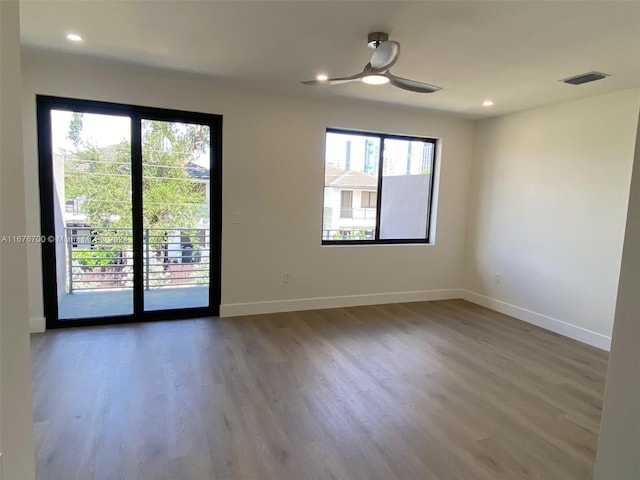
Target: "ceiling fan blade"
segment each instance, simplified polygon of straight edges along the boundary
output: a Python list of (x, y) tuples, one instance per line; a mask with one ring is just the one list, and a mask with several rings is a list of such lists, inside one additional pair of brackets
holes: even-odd
[(385, 75), (389, 78), (391, 85), (407, 90), (420, 93), (432, 93), (442, 89), (440, 87), (436, 86), (413, 80), (398, 77), (394, 75), (390, 72), (386, 72)]
[(373, 53), (370, 62), (371, 70), (376, 73), (385, 71), (392, 67), (396, 62), (399, 56), (400, 50), (400, 46), (398, 42), (392, 41), (385, 41), (379, 45)]
[(305, 85), (334, 85), (346, 83), (358, 80), (362, 78), (366, 72), (366, 68), (365, 71), (358, 73), (348, 77), (330, 78), (326, 80), (313, 80), (299, 82)]

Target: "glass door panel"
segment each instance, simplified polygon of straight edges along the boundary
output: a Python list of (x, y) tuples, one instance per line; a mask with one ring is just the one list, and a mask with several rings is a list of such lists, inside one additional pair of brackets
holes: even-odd
[(142, 119), (141, 125), (142, 153), (143, 223), (143, 263), (144, 311), (205, 307), (209, 306), (210, 260), (210, 167), (210, 127), (206, 125)]
[(129, 315), (133, 313), (133, 250), (131, 188), (131, 122), (129, 117), (68, 111), (52, 109), (50, 113), (53, 181), (53, 213), (55, 228), (55, 237), (46, 240), (55, 242), (55, 271), (57, 282), (58, 319), (63, 320)]

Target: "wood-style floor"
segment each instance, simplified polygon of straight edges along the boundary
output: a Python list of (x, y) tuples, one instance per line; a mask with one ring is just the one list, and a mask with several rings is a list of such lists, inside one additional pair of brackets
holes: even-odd
[(140, 480), (207, 480), (211, 479), (294, 480), (357, 479), (367, 480), (480, 479), (592, 479), (607, 358), (606, 353), (461, 300), (349, 308), (222, 319), (205, 319), (53, 331), (32, 338), (37, 475), (39, 480), (105, 479)]

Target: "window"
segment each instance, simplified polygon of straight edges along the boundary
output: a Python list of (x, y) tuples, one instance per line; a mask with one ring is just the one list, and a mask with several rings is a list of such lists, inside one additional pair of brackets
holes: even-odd
[(363, 191), (361, 194), (361, 207), (364, 208), (375, 208), (376, 206), (377, 198), (377, 194), (374, 190), (373, 192)]
[(436, 140), (395, 135), (327, 129), (326, 138), (323, 228), (322, 239), (323, 244), (382, 243), (428, 243), (430, 226), (435, 150)]
[(340, 218), (353, 218), (353, 211), (352, 207), (353, 195), (353, 191), (343, 190), (339, 193), (341, 193), (340, 209)]

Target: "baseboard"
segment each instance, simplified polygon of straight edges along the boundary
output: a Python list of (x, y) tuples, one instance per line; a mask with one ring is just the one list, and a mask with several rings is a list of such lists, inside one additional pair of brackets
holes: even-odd
[(46, 321), (45, 317), (32, 317), (29, 319), (30, 329), (30, 333), (44, 333), (46, 330)]
[(540, 327), (609, 352), (611, 345), (611, 337), (591, 331), (575, 325), (517, 306), (499, 300), (466, 290), (460, 290), (463, 299)]
[[(287, 300), (223, 304), (220, 308), (220, 317), (227, 317), (319, 309), (424, 301), (446, 300), (460, 298), (521, 320), (606, 351), (610, 351), (611, 337), (597, 333), (569, 323), (499, 300), (466, 290), (454, 289), (444, 289), (442, 290), (418, 291), (327, 297), (321, 297)], [(33, 317), (29, 319), (31, 333), (42, 333), (46, 331), (46, 319), (42, 317)]]
[(224, 304), (220, 308), (220, 317), (226, 317), (307, 310), (395, 303), (442, 300), (461, 298), (461, 292), (457, 289), (448, 289), (444, 290), (418, 291), (343, 296), (329, 297), (322, 297), (288, 300)]

